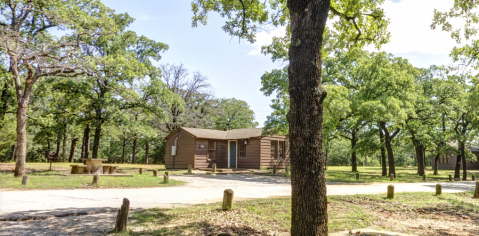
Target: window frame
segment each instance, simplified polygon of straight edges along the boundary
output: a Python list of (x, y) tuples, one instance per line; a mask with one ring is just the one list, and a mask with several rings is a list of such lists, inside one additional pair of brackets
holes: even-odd
[[(278, 141), (276, 140), (271, 140), (270, 145), (270, 155), (271, 159), (278, 159)], [(274, 145), (274, 149), (273, 147)]]
[(238, 140), (238, 159), (246, 159), (247, 157), (246, 152), (246, 148), (247, 144), (243, 143), (248, 140)]
[[(207, 159), (210, 160), (216, 160), (217, 154), (217, 141), (215, 140), (208, 140), (208, 150)], [(212, 159), (210, 153), (213, 153), (214, 157)], [(213, 143), (213, 148), (210, 147), (210, 144)]]
[(278, 158), (283, 159), (285, 159), (286, 149), (285, 143), (287, 142), (283, 141), (278, 141)]

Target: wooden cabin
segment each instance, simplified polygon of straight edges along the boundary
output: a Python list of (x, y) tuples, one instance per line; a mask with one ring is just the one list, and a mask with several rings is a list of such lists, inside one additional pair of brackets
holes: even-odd
[(287, 136), (275, 135), (262, 136), (262, 128), (237, 129), (226, 131), (182, 127), (173, 132), (165, 138), (166, 143), (165, 160), (166, 168), (187, 168), (190, 163), (194, 169), (207, 168), (211, 168), (213, 163), (216, 163), (217, 168), (234, 168), (257, 169), (261, 167), (272, 168), (273, 164), (279, 168), (283, 168), (289, 164), (289, 141)]
[[(456, 168), (455, 167), (457, 160), (457, 156), (458, 154), (454, 152), (450, 152), (452, 153), (445, 154), (441, 154), (438, 163), (438, 169), (448, 170), (452, 170)], [(479, 161), (471, 162), (473, 161), (466, 160), (466, 169), (469, 170), (479, 170)], [(478, 161), (479, 159), (479, 149), (475, 147), (469, 149), (476, 157)], [(433, 168), (434, 170), (435, 162), (434, 164), (435, 156), (431, 156), (432, 169)], [(461, 172), (462, 170), (462, 162), (461, 164)], [(452, 146), (455, 144), (449, 144)], [(456, 146), (453, 147), (457, 147), (457, 144)]]

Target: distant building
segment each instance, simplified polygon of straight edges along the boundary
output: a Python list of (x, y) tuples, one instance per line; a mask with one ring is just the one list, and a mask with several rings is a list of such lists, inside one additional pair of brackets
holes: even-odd
[[(457, 160), (458, 153), (454, 152), (453, 152), (446, 154), (442, 154), (439, 159), (438, 165), (438, 169), (455, 169), (455, 167)], [(471, 162), (473, 161), (466, 160), (466, 169), (469, 170), (479, 170), (479, 161)], [(478, 161), (479, 159), (479, 148), (477, 147), (472, 147), (468, 149), (477, 157)], [(431, 161), (433, 169), (435, 166), (434, 159), (435, 161), (435, 156), (431, 156)], [(457, 143), (451, 143), (450, 146), (457, 148)], [(462, 169), (462, 162), (461, 164), (461, 171)]]
[(279, 168), (283, 168), (290, 163), (289, 154), (289, 140), (287, 136), (277, 135), (262, 135), (262, 128), (237, 129), (226, 131), (208, 129), (190, 128), (182, 127), (168, 135), (165, 139), (166, 143), (165, 162), (166, 168), (187, 168), (190, 163), (194, 169), (207, 168), (211, 168), (213, 163), (216, 163), (217, 168), (239, 168), (258, 169), (262, 167), (271, 168), (274, 164)]

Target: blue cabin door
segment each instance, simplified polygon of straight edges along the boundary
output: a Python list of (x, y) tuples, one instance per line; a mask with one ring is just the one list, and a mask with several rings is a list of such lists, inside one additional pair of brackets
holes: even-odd
[(237, 144), (237, 141), (229, 141), (229, 167), (235, 167), (237, 166), (236, 163)]

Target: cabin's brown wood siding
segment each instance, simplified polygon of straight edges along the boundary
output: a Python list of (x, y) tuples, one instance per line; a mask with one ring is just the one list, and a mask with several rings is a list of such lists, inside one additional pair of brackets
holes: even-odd
[[(198, 169), (199, 168), (211, 168), (213, 163), (216, 163), (217, 168), (227, 168), (227, 140), (215, 140), (201, 139), (197, 139), (194, 149), (195, 149), (195, 164), (194, 168)], [(216, 141), (216, 155), (215, 159), (209, 159), (208, 156), (209, 149), (208, 145), (209, 141)], [(204, 148), (201, 148), (201, 145), (204, 145)]]
[[(266, 136), (261, 138), (261, 167), (272, 168), (274, 164), (275, 165), (279, 168), (284, 168), (287, 164), (289, 167), (290, 163), (289, 146), (289, 142), (287, 138), (284, 136), (277, 135), (273, 135), (271, 136)], [(271, 158), (271, 150), (270, 152), (271, 145), (271, 141), (274, 141), (284, 141), (285, 143), (285, 158), (279, 158), (279, 157), (275, 159)]]
[[(188, 164), (194, 165), (195, 149), (194, 150), (195, 144), (195, 138), (190, 134), (180, 129), (175, 134), (171, 136), (166, 140), (165, 161), (165, 166), (167, 169), (176, 168), (188, 168)], [(173, 158), (171, 151), (173, 145), (174, 147), (175, 140), (178, 136), (178, 134), (182, 136), (178, 139), (177, 148), (177, 155)], [(174, 166), (172, 165), (174, 160)]]
[[(440, 170), (451, 170), (455, 169), (455, 167), (457, 160), (457, 154), (448, 154), (448, 155), (439, 159), (438, 168)], [(479, 170), (479, 161), (473, 162), (466, 160), (466, 169), (469, 170)], [(434, 164), (435, 156), (431, 156), (432, 169), (433, 167), (434, 169), (435, 162)], [(479, 160), (479, 153), (474, 152), (473, 154), (475, 154), (477, 159)], [(462, 170), (462, 162), (461, 164), (461, 172)]]
[(239, 142), (243, 142), (247, 139), (238, 140), (237, 151), (237, 168), (248, 168), (255, 169), (253, 168), (259, 169), (260, 167), (260, 155), (261, 143), (261, 139), (257, 138), (252, 138), (247, 140), (248, 142), (246, 145), (246, 157), (242, 159), (239, 155)]

